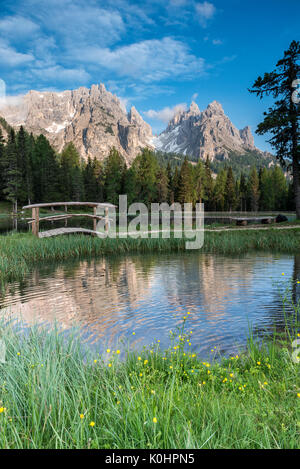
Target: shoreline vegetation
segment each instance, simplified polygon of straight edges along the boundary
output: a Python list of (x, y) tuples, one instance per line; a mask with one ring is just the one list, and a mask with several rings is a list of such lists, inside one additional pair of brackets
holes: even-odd
[(176, 331), (170, 333), (170, 347), (166, 350), (160, 350), (159, 339), (150, 347), (137, 352), (132, 350), (106, 350), (101, 356), (81, 346), (76, 331), (66, 337), (58, 328), (46, 329), (35, 326), (28, 329), (17, 323), (1, 323), (1, 338), (6, 344), (6, 363), (1, 363), (0, 402), (0, 448), (60, 448), (151, 449), (180, 448), (184, 449), (207, 448), (273, 448), (296, 449), (299, 444), (300, 422), (300, 393), (299, 364), (292, 360), (292, 341), (299, 337), (299, 309), (295, 308), (293, 327), (287, 325), (278, 340), (266, 339), (260, 346), (251, 333), (246, 351), (219, 360), (217, 348), (213, 346), (209, 362), (202, 362), (195, 353), (190, 352), (193, 339), (189, 318), (193, 317), (188, 311)]
[[(8, 281), (21, 280), (31, 269), (36, 263), (56, 261), (62, 261), (70, 259), (80, 259), (108, 255), (115, 255), (151, 253), (185, 252), (185, 242), (190, 239), (184, 238), (175, 238), (165, 239), (161, 238), (153, 239), (142, 238), (138, 239), (128, 238), (112, 238), (102, 239), (81, 235), (61, 236), (50, 238), (40, 239), (26, 233), (14, 233), (0, 237), (0, 282), (3, 284)], [(204, 246), (197, 252), (228, 254), (240, 254), (252, 251), (266, 251), (292, 253), (299, 252), (300, 244), (300, 227), (296, 224), (289, 229), (272, 228), (258, 229), (250, 229), (244, 228), (233, 230), (228, 229), (204, 232)]]

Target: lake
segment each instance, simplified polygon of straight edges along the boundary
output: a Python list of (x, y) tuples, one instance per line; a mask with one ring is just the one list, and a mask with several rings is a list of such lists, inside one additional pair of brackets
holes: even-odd
[[(237, 257), (189, 252), (181, 254), (163, 254), (114, 257), (55, 264), (38, 265), (22, 282), (8, 284), (0, 299), (0, 306), (15, 317), (21, 316), (28, 325), (38, 322), (46, 326), (56, 320), (65, 331), (76, 324), (80, 326), (83, 341), (89, 343), (97, 352), (101, 352), (108, 346), (112, 349), (125, 347), (128, 342), (135, 348), (139, 349), (158, 340), (163, 349), (170, 344), (170, 331), (179, 326), (188, 311), (187, 331), (192, 330), (191, 350), (204, 359), (210, 357), (212, 348), (225, 355), (237, 352), (245, 346), (250, 325), (257, 334), (262, 335), (271, 332), (274, 324), (280, 327), (284, 321), (282, 298), (290, 281), (300, 277), (300, 255), (294, 255), (263, 253), (249, 254)], [(300, 285), (296, 285), (293, 292), (295, 301), (300, 298)], [(291, 308), (286, 306), (287, 313), (291, 312)]]

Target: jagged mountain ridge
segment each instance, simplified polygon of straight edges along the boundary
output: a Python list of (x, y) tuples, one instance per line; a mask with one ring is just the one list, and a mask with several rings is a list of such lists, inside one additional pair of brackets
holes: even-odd
[(223, 160), (228, 158), (231, 152), (240, 153), (241, 155), (247, 151), (257, 151), (263, 155), (265, 154), (254, 146), (254, 139), (249, 126), (239, 130), (235, 127), (227, 116), (226, 116), (220, 103), (213, 101), (202, 113), (197, 104), (192, 102), (188, 111), (179, 111), (170, 121), (166, 129), (158, 137), (154, 137), (153, 142), (156, 149), (165, 152), (173, 152), (191, 156), (195, 159), (206, 159), (206, 157), (213, 161), (214, 159)]
[(75, 145), (83, 159), (96, 156), (100, 160), (106, 157), (113, 146), (124, 156), (129, 165), (143, 147), (153, 148), (150, 143), (152, 136), (151, 126), (145, 122), (135, 108), (131, 108), (128, 114), (117, 97), (106, 90), (104, 84), (92, 85), (90, 89), (83, 87), (72, 91), (68, 90), (60, 93), (31, 91), (20, 98), (19, 102), (2, 108), (0, 112), (9, 124), (15, 128), (22, 126), (35, 135), (44, 134), (59, 153), (71, 140)]
[(11, 104), (1, 107), (0, 112), (9, 124), (16, 128), (23, 126), (35, 135), (44, 134), (57, 151), (61, 152), (65, 145), (72, 141), (78, 150), (82, 158), (95, 157), (100, 160), (104, 159), (108, 154), (111, 148), (115, 147), (124, 157), (129, 166), (141, 150), (146, 147), (164, 152), (170, 152), (187, 155), (195, 160), (208, 158), (219, 161), (229, 158), (231, 153), (243, 155), (247, 151), (256, 151), (264, 157), (265, 153), (255, 148), (253, 136), (249, 127), (239, 130), (231, 123), (230, 119), (226, 116), (220, 103), (213, 101), (202, 113), (196, 103), (192, 102), (188, 111), (180, 111), (175, 114), (164, 131), (157, 137), (153, 137), (150, 125), (146, 123), (134, 107), (127, 113), (117, 96), (107, 91), (104, 85), (92, 85), (90, 89), (81, 87), (76, 90), (68, 90), (61, 92), (46, 92), (30, 91), (18, 100), (14, 99)]

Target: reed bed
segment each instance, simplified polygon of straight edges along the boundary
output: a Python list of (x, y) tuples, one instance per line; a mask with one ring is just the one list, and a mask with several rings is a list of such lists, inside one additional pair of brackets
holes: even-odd
[[(275, 339), (259, 345), (250, 334), (247, 350), (242, 355), (234, 355), (218, 360), (217, 348), (213, 347), (210, 362), (202, 362), (195, 353), (189, 352), (193, 338), (189, 323), (191, 315), (187, 312), (179, 329), (170, 334), (170, 348), (161, 351), (158, 341), (150, 347), (137, 352), (127, 349), (121, 351), (108, 349), (100, 356), (83, 347), (76, 332), (65, 336), (55, 327), (47, 330), (36, 327), (25, 329), (20, 325), (1, 322), (1, 339), (6, 345), (5, 363), (0, 363), (0, 448), (104, 448), (109, 449), (164, 448), (298, 448), (300, 432), (300, 389), (299, 364), (291, 359), (291, 341), (300, 336), (298, 327), (288, 328), (289, 333), (281, 337), (280, 347)], [(295, 317), (299, 315), (299, 310), (295, 309)]]
[[(35, 263), (50, 261), (61, 261), (73, 258), (82, 258), (130, 253), (165, 252), (180, 252), (185, 250), (185, 239), (178, 239), (174, 238), (166, 239), (159, 238), (155, 239), (115, 239), (109, 238), (103, 239), (80, 235), (61, 236), (47, 239), (39, 239), (29, 234), (20, 233), (0, 237), (0, 282), (20, 279), (25, 276)], [(204, 245), (201, 249), (202, 252), (227, 254), (239, 254), (250, 251), (298, 252), (300, 247), (300, 229), (282, 230), (269, 229), (262, 231), (254, 231), (206, 232), (204, 238)]]

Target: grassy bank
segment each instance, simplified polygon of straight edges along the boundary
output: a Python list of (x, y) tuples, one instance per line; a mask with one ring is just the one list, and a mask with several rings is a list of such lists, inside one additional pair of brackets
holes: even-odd
[(33, 328), (25, 335), (6, 325), (1, 327), (1, 337), (6, 343), (6, 362), (0, 365), (1, 372), (0, 385), (0, 448), (250, 448), (299, 448), (300, 424), (300, 392), (299, 365), (291, 360), (291, 340), (300, 335), (297, 330), (278, 347), (274, 342), (259, 347), (250, 339), (246, 352), (240, 356), (236, 355), (218, 362), (201, 362), (196, 355), (188, 352), (192, 337), (189, 327), (189, 312), (182, 320), (182, 329), (174, 335), (169, 350), (161, 351), (158, 343), (140, 353), (107, 350), (101, 357), (82, 350), (76, 337), (65, 339), (56, 331), (43, 331)]
[[(185, 250), (185, 239), (101, 239), (88, 236), (75, 235), (44, 239), (38, 239), (29, 234), (14, 234), (0, 237), (0, 280), (3, 282), (22, 278), (30, 269), (37, 262), (66, 260), (72, 258), (94, 257), (104, 255), (134, 253), (159, 252), (179, 252)], [(282, 230), (268, 229), (261, 231), (239, 231), (209, 232), (205, 233), (204, 244), (201, 252), (228, 254), (239, 254), (251, 251), (298, 252), (300, 247), (300, 229)]]

